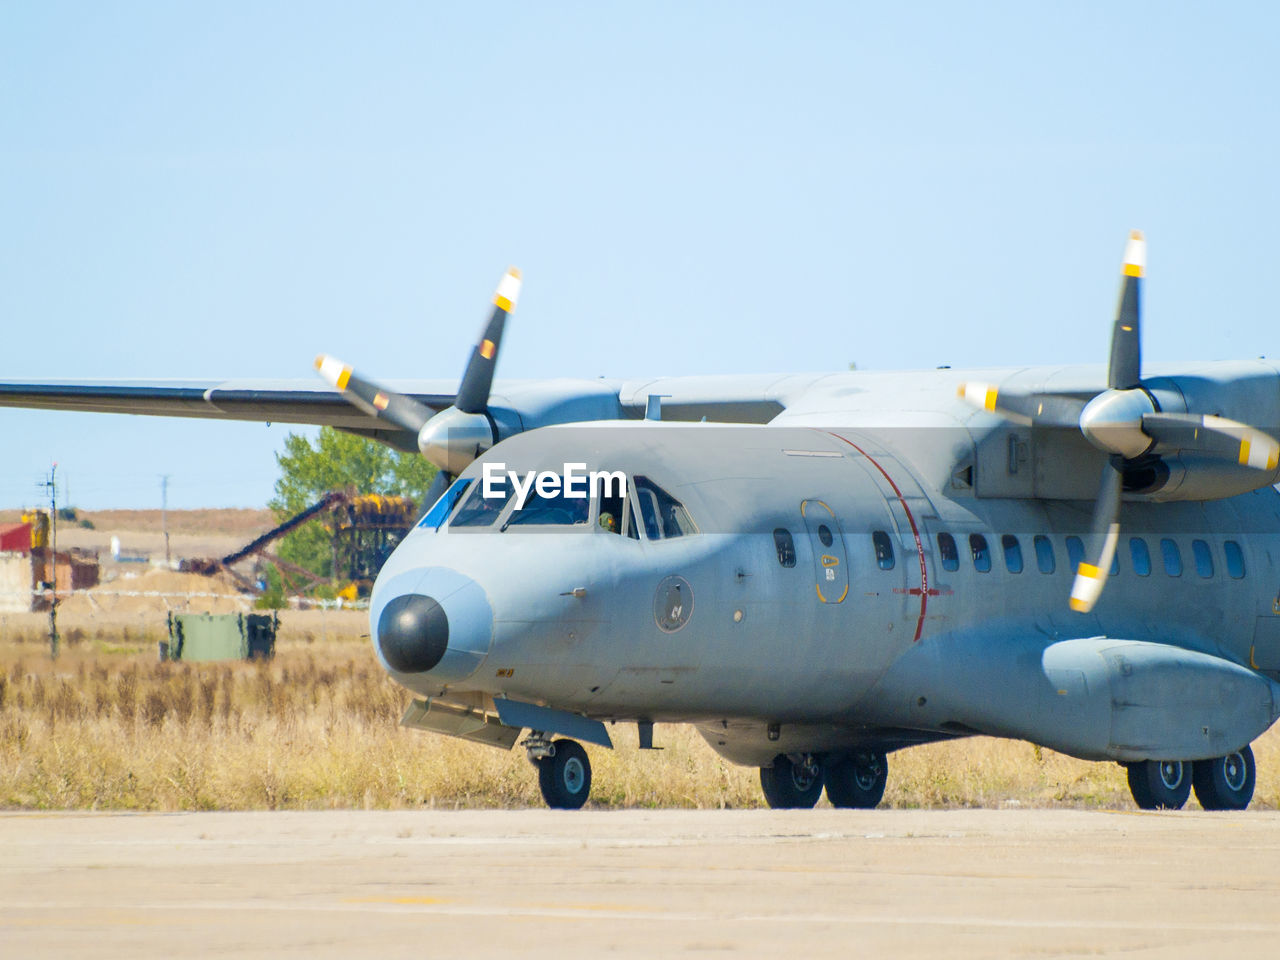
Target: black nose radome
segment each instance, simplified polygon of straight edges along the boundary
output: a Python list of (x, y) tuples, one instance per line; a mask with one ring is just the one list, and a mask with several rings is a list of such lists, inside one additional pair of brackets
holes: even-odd
[(387, 603), (379, 617), (377, 629), (377, 642), (384, 658), (391, 667), (400, 672), (415, 673), (429, 671), (438, 664), (446, 652), (450, 626), (444, 610), (434, 598), (417, 594), (406, 594), (394, 598)]

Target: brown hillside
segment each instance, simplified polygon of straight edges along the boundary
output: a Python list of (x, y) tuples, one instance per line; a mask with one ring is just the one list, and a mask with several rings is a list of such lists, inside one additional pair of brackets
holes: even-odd
[[(270, 511), (264, 509), (225, 508), (221, 509), (168, 510), (168, 527), (171, 534), (231, 536), (248, 540), (274, 525), (275, 521)], [(105, 510), (101, 511), (78, 511), (78, 518), (92, 522), (94, 528), (119, 532), (158, 533), (162, 531), (161, 510)], [(0, 523), (17, 522), (20, 518), (22, 510), (1, 510)], [(75, 522), (61, 521), (59, 529), (66, 530), (77, 526)]]

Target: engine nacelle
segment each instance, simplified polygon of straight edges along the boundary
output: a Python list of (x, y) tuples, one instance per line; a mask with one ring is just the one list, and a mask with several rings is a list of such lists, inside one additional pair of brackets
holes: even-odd
[(1266, 471), (1213, 459), (1180, 454), (1163, 456), (1149, 465), (1141, 464), (1125, 471), (1126, 490), (1156, 502), (1203, 501), (1229, 498), (1280, 482), (1280, 470)]

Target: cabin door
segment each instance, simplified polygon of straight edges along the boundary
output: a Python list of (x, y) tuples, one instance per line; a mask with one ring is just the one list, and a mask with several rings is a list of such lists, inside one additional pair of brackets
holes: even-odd
[(843, 602), (849, 591), (849, 575), (847, 555), (841, 530), (834, 513), (826, 503), (820, 500), (810, 499), (801, 502), (801, 511), (812, 550), (816, 592), (820, 602), (836, 604)]

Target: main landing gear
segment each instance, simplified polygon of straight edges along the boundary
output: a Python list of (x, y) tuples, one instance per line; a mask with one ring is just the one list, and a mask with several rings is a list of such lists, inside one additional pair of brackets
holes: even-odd
[(811, 754), (776, 757), (772, 766), (760, 769), (761, 784), (768, 806), (774, 809), (814, 808), (825, 786), (829, 802), (837, 808), (875, 808), (882, 799), (887, 780), (887, 759), (884, 753), (826, 757), (825, 763)]
[(534, 764), (538, 772), (540, 790), (547, 805), (554, 809), (578, 810), (584, 805), (589, 795), (592, 777), (590, 761), (584, 748), (578, 742), (568, 739), (549, 740), (542, 731), (532, 731), (524, 742), (530, 762)]
[(1141, 761), (1128, 764), (1128, 781), (1135, 802), (1141, 809), (1179, 809), (1185, 804), (1193, 788), (1197, 799), (1205, 810), (1244, 810), (1248, 805), (1255, 789), (1256, 766), (1251, 748), (1246, 746), (1240, 750), (1221, 757), (1194, 761)]

